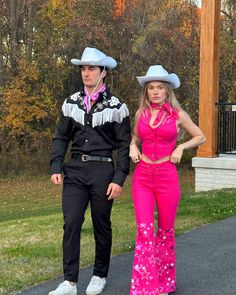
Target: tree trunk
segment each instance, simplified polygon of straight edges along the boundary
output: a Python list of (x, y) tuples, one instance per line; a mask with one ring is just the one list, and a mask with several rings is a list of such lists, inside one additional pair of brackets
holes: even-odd
[(28, 58), (28, 62), (31, 62), (32, 58), (33, 44), (33, 18), (32, 20), (33, 12), (33, 4), (30, 2), (28, 6), (28, 53), (27, 51)]
[(6, 142), (6, 133), (4, 128), (1, 128), (0, 131), (0, 153), (1, 165), (0, 172), (3, 173), (3, 170), (4, 172), (7, 166), (6, 163), (7, 163), (7, 159)]
[(10, 55), (11, 69), (14, 75), (18, 74), (17, 73), (17, 26), (16, 7), (16, 0), (9, 0), (10, 6), (10, 47), (11, 45)]
[(234, 0), (233, 3), (233, 22), (232, 26), (233, 28), (232, 27), (233, 31), (233, 37), (236, 42), (236, 0)]
[[(4, 67), (3, 52), (3, 38), (4, 37), (0, 36), (0, 88), (3, 87), (4, 83)], [(1, 92), (0, 94), (0, 101), (1, 99)]]
[[(4, 73), (4, 69), (3, 71), (4, 67), (3, 58), (1, 51), (1, 48), (0, 50), (0, 88), (3, 87), (4, 83), (3, 77)], [(0, 101), (1, 99), (1, 92), (0, 94)]]

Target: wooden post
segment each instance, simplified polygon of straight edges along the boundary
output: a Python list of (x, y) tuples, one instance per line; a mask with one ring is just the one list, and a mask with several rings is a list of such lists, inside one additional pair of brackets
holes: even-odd
[(218, 120), (218, 110), (216, 104), (219, 99), (219, 65), (220, 47), (219, 43), (220, 27), (220, 10), (221, 0), (203, 0), (202, 3), (201, 30), (200, 57), (200, 82), (199, 113), (199, 125), (206, 137), (206, 143), (202, 146), (200, 146), (197, 153), (197, 157), (215, 157), (217, 152), (217, 142)]

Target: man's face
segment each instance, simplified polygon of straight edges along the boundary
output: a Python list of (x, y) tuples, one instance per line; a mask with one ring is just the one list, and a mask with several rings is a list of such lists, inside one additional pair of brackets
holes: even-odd
[[(100, 83), (98, 84), (102, 84), (103, 82), (103, 78), (105, 77), (106, 73), (106, 71), (102, 73), (101, 69), (97, 66), (82, 66), (81, 68), (81, 72), (82, 78), (84, 85), (88, 88), (92, 88), (96, 86), (99, 80), (100, 79)], [(102, 77), (100, 76), (102, 75)], [(101, 80), (100, 78), (101, 77)]]

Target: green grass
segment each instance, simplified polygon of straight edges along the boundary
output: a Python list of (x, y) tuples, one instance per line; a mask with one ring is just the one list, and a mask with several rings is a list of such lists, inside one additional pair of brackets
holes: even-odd
[[(61, 188), (51, 185), (48, 176), (31, 177), (21, 177), (4, 179), (0, 180), (0, 200), (1, 204), (0, 211), (0, 295), (10, 294), (25, 287), (59, 276), (62, 272), (61, 261), (61, 245), (63, 221), (61, 211)], [(179, 170), (182, 190), (182, 199), (179, 207), (176, 225), (176, 236), (204, 225), (236, 214), (236, 189), (231, 189), (198, 193), (194, 193), (193, 185), (194, 181), (193, 171)], [(130, 188), (130, 179), (128, 177), (122, 198), (116, 200), (112, 210), (113, 238), (113, 246), (112, 255), (116, 255), (133, 249), (135, 236), (135, 223)], [(87, 210), (85, 222), (83, 226), (82, 239), (81, 268), (90, 264), (94, 261), (94, 245), (92, 225), (89, 209)]]

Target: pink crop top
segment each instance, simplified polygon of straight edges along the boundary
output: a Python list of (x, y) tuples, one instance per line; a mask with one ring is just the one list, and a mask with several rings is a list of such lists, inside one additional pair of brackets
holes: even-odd
[(149, 124), (151, 117), (151, 112), (148, 110), (143, 111), (140, 115), (137, 126), (138, 134), (140, 139), (142, 143), (142, 153), (147, 156), (150, 160), (155, 161), (161, 158), (171, 155), (176, 145), (178, 134), (176, 124), (177, 119), (178, 121), (178, 113), (166, 102), (160, 109), (155, 120), (154, 125), (157, 125), (164, 113), (165, 115), (163, 122), (157, 128), (152, 128)]

